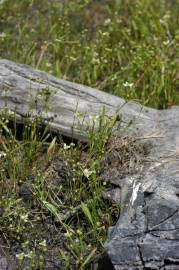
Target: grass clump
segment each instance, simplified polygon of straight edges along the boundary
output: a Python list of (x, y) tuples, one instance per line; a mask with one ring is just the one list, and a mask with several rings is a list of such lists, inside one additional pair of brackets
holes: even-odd
[(51, 73), (58, 77), (96, 87), (127, 99), (135, 99), (146, 105), (162, 109), (179, 102), (178, 87), (178, 73), (179, 63), (178, 59), (179, 43), (179, 22), (178, 18), (179, 8), (178, 0), (171, 1), (167, 0), (158, 1), (152, 0), (109, 0), (98, 1), (90, 0), (49, 1), (41, 0), (7, 0), (0, 3), (0, 52), (1, 58), (8, 58), (22, 63), (26, 63)]
[[(105, 201), (102, 196), (102, 191), (106, 185), (99, 173), (101, 160), (104, 155), (106, 144), (109, 139), (114, 123), (114, 118), (109, 118), (105, 116), (105, 112), (103, 109), (99, 115), (88, 120), (88, 125), (94, 122), (94, 119), (98, 119), (97, 129), (95, 130), (93, 125), (88, 129), (89, 143), (84, 145), (79, 142), (67, 144), (58, 136), (53, 138), (48, 127), (43, 131), (38, 128), (40, 121), (39, 117), (30, 122), (28, 118), (24, 119), (24, 123), (21, 127), (17, 125), (15, 115), (6, 110), (1, 114), (0, 129), (0, 136), (1, 140), (0, 149), (0, 192), (1, 196), (0, 205), (1, 218), (0, 225), (1, 243), (3, 240), (3, 246), (10, 247), (6, 257), (10, 257), (17, 269), (88, 269), (96, 257), (103, 249), (103, 244), (106, 238), (107, 228), (117, 219), (119, 211), (119, 206)], [(21, 141), (17, 136), (17, 129), (21, 128)], [(97, 143), (101, 140), (100, 148)]]

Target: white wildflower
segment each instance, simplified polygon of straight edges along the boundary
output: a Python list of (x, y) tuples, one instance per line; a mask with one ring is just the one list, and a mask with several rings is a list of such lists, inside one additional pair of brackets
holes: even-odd
[(109, 18), (104, 21), (104, 25), (107, 26), (111, 23), (111, 19)]
[(72, 56), (70, 56), (69, 59), (73, 61), (76, 61), (78, 59)]
[(28, 214), (23, 214), (25, 215), (21, 215), (21, 217), (20, 217), (22, 221), (26, 223), (28, 220)]
[(6, 153), (2, 151), (0, 151), (0, 158), (2, 158), (6, 157)]
[(67, 232), (63, 234), (67, 237), (71, 237), (72, 236), (72, 232), (68, 231)]
[(98, 122), (96, 121), (100, 118), (99, 117), (98, 115), (91, 115), (93, 116), (89, 116), (89, 120), (93, 122)]
[(53, 65), (49, 62), (47, 62), (46, 65), (46, 67), (51, 67)]
[(84, 168), (83, 174), (88, 178), (94, 173), (96, 172), (92, 170), (88, 170), (87, 167), (85, 170)]
[(25, 256), (24, 252), (18, 254), (16, 254), (16, 257), (17, 259), (22, 261), (23, 260)]
[(127, 82), (123, 83), (123, 86), (127, 88), (127, 87), (132, 88), (134, 84), (132, 83), (130, 83), (126, 81)]
[(163, 41), (163, 44), (166, 46), (170, 44), (170, 40), (165, 40), (167, 41)]
[(70, 144), (70, 147), (75, 147), (75, 145), (72, 141)]
[(168, 14), (166, 14), (159, 20), (161, 24), (166, 24), (169, 19), (170, 19), (170, 15)]
[(67, 145), (65, 142), (63, 145), (63, 149), (66, 150), (70, 149), (70, 145)]
[(44, 240), (38, 244), (41, 246), (46, 247), (47, 245), (46, 240)]
[[(4, 40), (7, 36), (7, 34), (3, 32), (1, 33), (0, 34), (0, 39)], [(1, 3), (0, 2), (0, 4), (1, 4)]]

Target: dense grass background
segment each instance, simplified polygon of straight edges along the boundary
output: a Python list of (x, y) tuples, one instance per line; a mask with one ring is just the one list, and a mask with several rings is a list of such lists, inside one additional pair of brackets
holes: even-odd
[(95, 87), (125, 98), (138, 100), (144, 104), (162, 109), (179, 103), (178, 81), (179, 75), (179, 0), (74, 0), (63, 1), (53, 0), (1, 0), (0, 5), (0, 57), (14, 60), (21, 63), (26, 63), (51, 73), (55, 76)]

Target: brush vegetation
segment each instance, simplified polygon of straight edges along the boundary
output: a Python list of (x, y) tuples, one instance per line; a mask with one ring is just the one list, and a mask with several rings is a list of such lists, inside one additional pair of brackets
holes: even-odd
[(1, 0), (0, 5), (0, 57), (10, 59), (15, 61), (28, 64), (51, 73), (55, 76), (95, 87), (125, 98), (138, 100), (146, 105), (159, 108), (165, 108), (179, 102), (179, 95), (177, 90), (179, 75), (179, 54), (179, 0), (136, 0), (132, 1), (128, 0), (70, 0), (66, 1), (36, 0)]
[(28, 116), (21, 125), (17, 125), (15, 114), (6, 110), (1, 112), (0, 129), (0, 192), (1, 196), (0, 205), (1, 216), (0, 226), (1, 244), (3, 241), (3, 247), (8, 247), (7, 257), (11, 258), (17, 266), (16, 269), (85, 269), (98, 253), (102, 252), (102, 247), (106, 237), (107, 228), (115, 221), (119, 214), (119, 206), (109, 203), (102, 198), (102, 191), (107, 184), (100, 176), (100, 164), (105, 151), (105, 146), (110, 137), (113, 126), (115, 122), (115, 117), (109, 118), (105, 116), (104, 108), (99, 114), (99, 122), (94, 131), (94, 124), (97, 116), (88, 121), (89, 128), (87, 134), (89, 141), (88, 145), (78, 142), (65, 143), (60, 136), (52, 136), (49, 125), (43, 130), (38, 128), (42, 121), (39, 115), (29, 122)]
[[(179, 0), (154, 0), (74, 0), (63, 1), (39, 0), (0, 0), (0, 57), (31, 65), (61, 78), (91, 86), (125, 98), (136, 100), (146, 105), (161, 109), (177, 104), (179, 100), (179, 72)], [(106, 154), (114, 145), (114, 141), (110, 141), (112, 129), (115, 123), (115, 116), (109, 119), (105, 115), (103, 108), (96, 117), (90, 119), (88, 134), (89, 143), (85, 145), (78, 142), (65, 142), (60, 135), (52, 136), (49, 125), (43, 130), (38, 128), (41, 118), (37, 117), (31, 122), (26, 118), (21, 126), (17, 125), (16, 116), (7, 110), (1, 111), (0, 120), (0, 236), (0, 242), (4, 248), (4, 252), (14, 261), (18, 269), (63, 269), (92, 269), (92, 263), (102, 251), (108, 227), (117, 221), (120, 206), (103, 199), (102, 192), (107, 184), (101, 176), (100, 171), (105, 168), (101, 164)], [(135, 157), (131, 154), (139, 147), (129, 148), (135, 142), (131, 139), (118, 142), (115, 138), (116, 151), (123, 153), (125, 146), (125, 154), (120, 156), (120, 164), (124, 165), (126, 174), (126, 164), (131, 164), (129, 159)], [(121, 174), (124, 166), (120, 166)]]

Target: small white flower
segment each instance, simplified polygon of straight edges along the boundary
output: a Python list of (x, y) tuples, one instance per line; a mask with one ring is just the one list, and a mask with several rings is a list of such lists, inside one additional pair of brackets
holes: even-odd
[(106, 47), (105, 50), (105, 51), (110, 52), (114, 51), (110, 48)]
[(98, 57), (99, 55), (99, 53), (98, 52), (94, 52), (93, 55), (93, 57)]
[(63, 145), (63, 149), (66, 150), (70, 149), (70, 145), (67, 145), (65, 142)]
[(107, 32), (101, 32), (101, 35), (104, 37), (108, 37), (109, 35), (109, 33)]
[(23, 260), (25, 256), (26, 255), (22, 252), (23, 253), (16, 254), (16, 258), (19, 260)]
[(170, 40), (166, 40), (168, 41), (163, 41), (163, 44), (167, 46), (168, 45), (170, 44)]
[[(0, 34), (0, 38), (4, 40), (7, 36), (7, 34), (3, 32), (1, 33)], [(0, 2), (0, 4), (1, 4), (1, 3)]]
[(2, 158), (6, 157), (6, 153), (2, 151), (0, 151), (0, 158)]
[(72, 232), (67, 231), (67, 232), (63, 234), (67, 237), (71, 237), (72, 236)]
[(100, 64), (100, 59), (99, 58), (95, 58), (93, 57), (91, 61), (93, 65), (94, 64)]
[(127, 82), (123, 83), (123, 86), (127, 88), (127, 87), (132, 88), (134, 84), (132, 83), (130, 83), (126, 81)]
[(117, 75), (115, 74), (111, 77), (111, 81), (115, 81), (117, 79)]
[(109, 18), (104, 21), (104, 25), (107, 26), (111, 23), (111, 19)]
[(23, 214), (25, 215), (21, 215), (21, 217), (20, 217), (22, 221), (26, 223), (28, 220), (28, 214)]
[(95, 171), (91, 171), (86, 168), (87, 169), (84, 169), (83, 173), (88, 179), (94, 172), (95, 174)]
[(51, 63), (47, 62), (46, 65), (46, 67), (51, 67), (53, 65)]
[(89, 116), (89, 120), (93, 122), (96, 122), (99, 118), (99, 116), (97, 115), (91, 115), (93, 116)]
[(70, 144), (71, 147), (75, 147), (75, 145), (73, 142), (71, 143)]
[(83, 234), (81, 230), (77, 229), (76, 233), (79, 235), (82, 235)]
[(73, 61), (76, 61), (78, 59), (72, 56), (70, 56), (69, 59)]
[(80, 241), (77, 237), (75, 240), (76, 243), (79, 243)]
[(165, 21), (170, 19), (171, 15), (170, 17), (170, 14), (165, 14), (163, 17), (163, 18)]
[(9, 116), (12, 116), (16, 114), (12, 111), (10, 110), (9, 110), (7, 111), (9, 112), (7, 112)]
[(168, 14), (166, 14), (159, 20), (161, 24), (166, 24), (169, 19), (170, 19), (170, 15)]
[(38, 244), (41, 246), (46, 247), (47, 245), (46, 240), (44, 240)]

